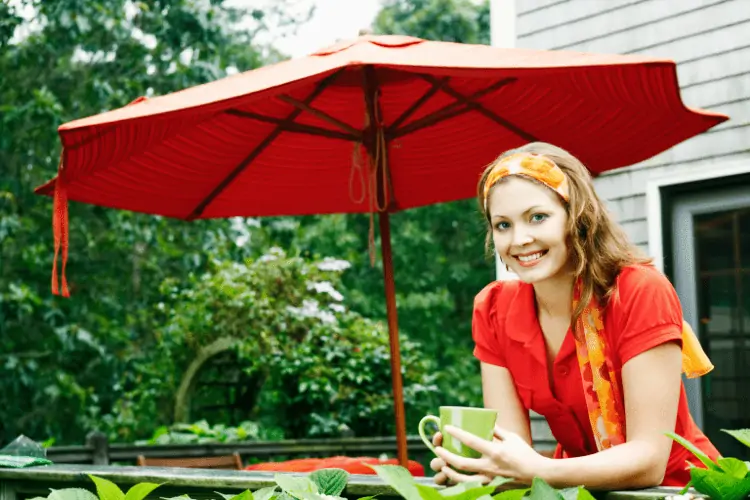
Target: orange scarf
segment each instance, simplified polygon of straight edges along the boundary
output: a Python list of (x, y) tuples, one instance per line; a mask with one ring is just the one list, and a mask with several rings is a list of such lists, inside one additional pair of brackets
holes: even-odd
[[(618, 383), (614, 368), (607, 354), (602, 310), (594, 296), (575, 323), (575, 338), (577, 355), (583, 383), (583, 388), (591, 426), (598, 450), (606, 449), (625, 442), (625, 422), (624, 401), (621, 388)], [(682, 340), (682, 370), (689, 379), (699, 377), (712, 370), (713, 366), (703, 350), (695, 334), (689, 324), (683, 321)], [(575, 309), (580, 301), (582, 283), (580, 277), (575, 284), (573, 309)]]

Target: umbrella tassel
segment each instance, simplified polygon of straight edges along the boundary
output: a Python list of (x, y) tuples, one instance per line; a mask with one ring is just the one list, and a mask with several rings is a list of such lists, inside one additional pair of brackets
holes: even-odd
[[(386, 149), (387, 145), (383, 125), (381, 121), (379, 107), (375, 106), (372, 120), (375, 124), (374, 153), (372, 157), (361, 142), (356, 142), (352, 155), (352, 166), (349, 181), (349, 191), (350, 199), (355, 203), (359, 204), (367, 197), (369, 217), (368, 242), (368, 250), (371, 267), (375, 266), (376, 255), (375, 248), (374, 215), (375, 211), (381, 212), (386, 211), (389, 205), (389, 181), (387, 155)], [(361, 186), (361, 196), (354, 196), (354, 184), (355, 178), (359, 178)], [(382, 204), (378, 197), (378, 170), (380, 170), (382, 191)], [(371, 120), (371, 119), (369, 113), (366, 117), (365, 129)], [(367, 173), (364, 172), (363, 163), (368, 166)], [(374, 98), (377, 102), (377, 91)]]
[[(58, 175), (55, 186), (53, 205), (53, 224), (54, 251), (51, 288), (54, 295), (61, 295), (66, 298), (70, 296), (69, 290), (66, 277), (66, 267), (68, 256), (68, 215), (67, 190), (63, 183), (62, 176), (63, 171), (62, 154), (58, 168)], [(60, 291), (58, 280), (58, 256), (62, 253), (61, 274), (60, 278), (62, 291)]]

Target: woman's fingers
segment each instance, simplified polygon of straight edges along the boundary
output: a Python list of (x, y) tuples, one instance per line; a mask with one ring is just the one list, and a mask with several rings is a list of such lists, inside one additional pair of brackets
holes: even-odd
[(442, 468), (446, 466), (446, 465), (445, 461), (441, 458), (437, 457), (430, 462), (430, 467), (433, 471), (438, 472), (440, 472)]
[(443, 438), (442, 433), (438, 432), (433, 436), (432, 443), (435, 446), (441, 446), (442, 444)]
[(457, 455), (439, 446), (436, 450), (437, 455), (446, 463), (458, 469), (470, 472), (480, 472), (484, 463), (481, 459), (468, 458)]
[(442, 469), (441, 473), (446, 476), (448, 480), (455, 483), (466, 482), (479, 482), (482, 484), (487, 484), (491, 481), (490, 478), (482, 474), (476, 474), (470, 475), (462, 474), (447, 466)]
[(489, 455), (492, 450), (493, 442), (485, 440), (475, 435), (457, 427), (446, 425), (444, 430), (449, 434), (456, 438), (469, 447), (485, 455)]
[(439, 485), (442, 485), (448, 483), (448, 479), (446, 475), (442, 472), (438, 472), (433, 478), (434, 482)]

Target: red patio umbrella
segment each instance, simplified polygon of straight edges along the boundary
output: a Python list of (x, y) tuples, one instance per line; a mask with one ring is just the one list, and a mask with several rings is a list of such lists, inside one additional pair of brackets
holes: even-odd
[(58, 175), (36, 192), (54, 197), (55, 266), (53, 270), (53, 291), (57, 291), (57, 253), (62, 250), (63, 294), (67, 295), (64, 271), (68, 245), (67, 200), (189, 220), (202, 218), (368, 212), (379, 216), (387, 309), (399, 462), (406, 465), (407, 457), (395, 293), (391, 255), (389, 213), (414, 207), (473, 197), (480, 172), (499, 152), (537, 139), (553, 143), (575, 153), (595, 174), (640, 162), (727, 119), (724, 115), (688, 108), (681, 102), (674, 61), (631, 55), (611, 55), (516, 49), (427, 41), (405, 36), (365, 36), (331, 46), (305, 57), (268, 66), (153, 99), (140, 99), (128, 106), (61, 125), (59, 132), (63, 148)]

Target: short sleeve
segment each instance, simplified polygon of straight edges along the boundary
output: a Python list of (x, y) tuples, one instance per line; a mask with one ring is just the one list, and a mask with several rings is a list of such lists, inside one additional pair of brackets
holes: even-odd
[(475, 343), (474, 356), (483, 362), (499, 366), (506, 366), (505, 357), (499, 341), (498, 323), (496, 319), (496, 308), (498, 301), (498, 297), (502, 290), (503, 282), (494, 282), (487, 286), (475, 297), (472, 324), (472, 336)]
[(612, 299), (612, 314), (616, 315), (613, 323), (618, 326), (617, 338), (618, 352), (622, 366), (634, 357), (664, 343), (673, 342), (682, 343), (682, 311), (679, 299), (673, 286), (661, 272), (650, 266), (634, 266), (623, 269), (618, 278), (616, 292)]

